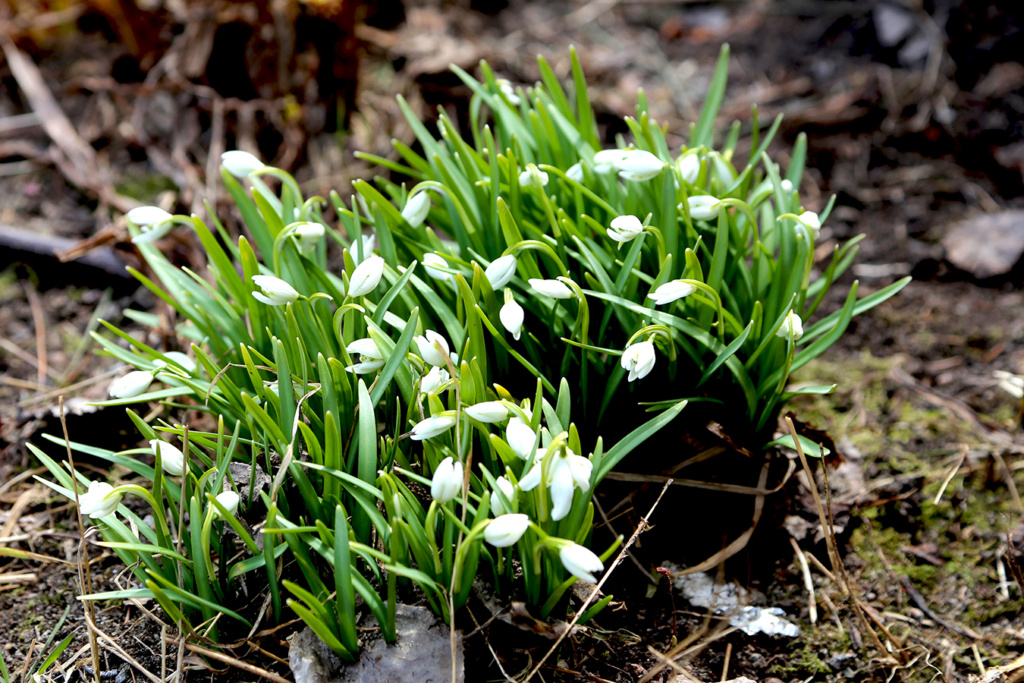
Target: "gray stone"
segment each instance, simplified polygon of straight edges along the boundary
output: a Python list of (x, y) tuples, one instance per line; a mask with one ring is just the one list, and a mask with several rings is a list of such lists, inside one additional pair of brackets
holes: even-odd
[(1008, 273), (1024, 254), (1024, 210), (1011, 210), (993, 214), (983, 214), (960, 222), (943, 238), (942, 244), (946, 251), (946, 256), (950, 263), (978, 278), (987, 278)]
[[(452, 669), (450, 629), (425, 608), (398, 604), (396, 612), (397, 643), (389, 645), (380, 639), (366, 646), (357, 662), (346, 666), (308, 628), (292, 637), (290, 642), (289, 663), (297, 683), (451, 683)], [(460, 683), (464, 682), (464, 659), (461, 633), (456, 633), (456, 680)]]

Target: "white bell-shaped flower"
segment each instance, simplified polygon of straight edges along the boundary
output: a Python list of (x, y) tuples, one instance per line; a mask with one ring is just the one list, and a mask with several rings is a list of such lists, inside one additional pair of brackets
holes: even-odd
[[(529, 169), (528, 169), (521, 172), (518, 177), (518, 182), (521, 188), (525, 188), (536, 185), (534, 176)], [(547, 185), (549, 181), (549, 177), (547, 173), (542, 171), (536, 171), (540, 179), (540, 184), (542, 187)]]
[(114, 491), (114, 487), (105, 482), (92, 481), (89, 485), (88, 491), (79, 494), (80, 513), (95, 519), (109, 516), (115, 512), (122, 499), (122, 494)]
[(567, 542), (559, 548), (559, 557), (565, 569), (571, 574), (581, 579), (594, 584), (597, 580), (593, 573), (603, 571), (604, 567), (599, 557), (587, 548), (571, 542)]
[(290, 284), (283, 280), (274, 276), (264, 275), (255, 275), (251, 278), (260, 291), (252, 292), (253, 297), (265, 304), (273, 306), (282, 306), (296, 301), (300, 295)]
[(416, 344), (421, 358), (427, 363), (434, 366), (443, 367), (447, 365), (445, 357), (449, 355), (449, 347), (447, 341), (443, 336), (432, 330), (426, 330), (424, 335), (413, 337)]
[(505, 302), (499, 311), (499, 319), (505, 329), (511, 334), (515, 340), (519, 341), (525, 317), (525, 312), (522, 306), (516, 302), (512, 296), (510, 291), (506, 289)]
[(697, 220), (712, 220), (718, 216), (721, 200), (715, 197), (708, 195), (697, 195), (688, 197), (687, 201), (691, 217)]
[(810, 211), (803, 211), (798, 217), (799, 222), (809, 230), (816, 241), (819, 238), (821, 230), (821, 223), (819, 215), (817, 213)]
[(165, 210), (155, 206), (140, 206), (129, 211), (125, 217), (140, 228), (141, 233), (132, 239), (133, 244), (141, 244), (154, 242), (167, 234), (173, 228), (173, 216)]
[(410, 196), (401, 212), (402, 216), (411, 227), (415, 228), (420, 226), (425, 220), (429, 213), (431, 205), (429, 196), (426, 191), (422, 191)]
[(368, 257), (354, 269), (350, 278), (347, 296), (354, 297), (363, 296), (373, 291), (377, 286), (382, 278), (385, 262), (382, 257), (374, 255)]
[[(190, 373), (195, 370), (197, 366), (196, 361), (180, 351), (171, 351), (163, 354), (166, 359), (176, 364)], [(162, 360), (158, 360), (153, 363), (160, 367), (166, 366), (166, 362)]]
[(577, 162), (566, 171), (566, 177), (578, 183), (583, 183), (584, 179), (584, 174), (583, 167), (581, 162)]
[(519, 513), (502, 515), (490, 521), (484, 531), (484, 538), (490, 544), (496, 547), (510, 547), (519, 541), (529, 527), (530, 521), (527, 515)]
[(232, 175), (240, 179), (244, 179), (253, 173), (265, 168), (265, 164), (252, 154), (248, 152), (237, 150), (222, 152), (221, 159), (221, 165)]
[(357, 374), (368, 374), (376, 371), (380, 369), (386, 364), (382, 353), (372, 339), (368, 338), (363, 338), (352, 341), (345, 349), (350, 354), (359, 354), (359, 362), (351, 366), (346, 367), (347, 371)]
[(315, 250), (325, 232), (323, 225), (313, 222), (305, 222), (295, 225), (292, 229), (292, 235), (300, 252), (306, 254), (310, 253)]
[(656, 177), (667, 165), (653, 153), (643, 150), (628, 150), (624, 156), (620, 158), (613, 164), (618, 171), (620, 178), (630, 181), (644, 181)]
[(663, 284), (649, 294), (648, 296), (654, 301), (655, 305), (663, 305), (688, 296), (696, 291), (694, 286), (678, 280), (674, 280)]
[(496, 291), (506, 286), (515, 274), (517, 265), (517, 258), (513, 255), (509, 254), (496, 259), (485, 269), (485, 275), (491, 286), (492, 290)]
[(167, 474), (173, 476), (182, 476), (184, 468), (184, 457), (182, 452), (176, 447), (171, 444), (159, 439), (155, 439), (148, 441), (155, 455), (159, 451), (163, 471)]
[(631, 382), (637, 379), (641, 379), (648, 375), (654, 367), (656, 358), (654, 344), (648, 340), (632, 344), (625, 349), (620, 359), (621, 367), (629, 372), (628, 381)]
[(501, 92), (507, 99), (510, 104), (514, 106), (519, 106), (521, 99), (516, 92), (514, 86), (507, 80), (498, 78), (497, 83)]
[(445, 383), (449, 381), (450, 377), (448, 371), (439, 367), (432, 367), (421, 380), (420, 389), (421, 393), (428, 394), (433, 394), (438, 392)]
[(373, 256), (373, 249), (375, 248), (376, 238), (374, 234), (364, 234), (360, 236), (360, 241), (362, 249), (362, 257), (360, 259), (359, 250), (354, 244), (349, 248), (349, 252), (354, 264), (357, 266), (368, 258)]
[(472, 418), (485, 423), (497, 423), (507, 418), (508, 414), (508, 410), (506, 406), (498, 401), (488, 401), (475, 404), (464, 408), (464, 412)]
[(526, 460), (533, 454), (536, 441), (536, 436), (533, 429), (525, 423), (518, 416), (513, 416), (506, 427), (506, 441), (514, 453), (521, 459)]
[(431, 416), (421, 421), (414, 426), (410, 434), (411, 440), (423, 440), (431, 438), (445, 432), (456, 424), (456, 417), (448, 415)]
[[(240, 500), (239, 494), (232, 490), (227, 490), (217, 495), (216, 499), (232, 517), (236, 515)], [(222, 516), (219, 510), (215, 509), (218, 517)]]
[(440, 269), (448, 268), (447, 261), (442, 257), (433, 253), (426, 253), (423, 257), (422, 262), (428, 276), (435, 279), (448, 282), (453, 280), (453, 274)]
[(643, 232), (644, 227), (639, 218), (633, 215), (622, 215), (615, 218), (611, 221), (610, 226), (607, 230), (608, 237), (621, 244), (633, 240)]
[[(515, 500), (515, 487), (503, 476), (499, 476), (496, 481), (497, 487), (510, 503)], [(500, 510), (504, 508), (497, 490), (492, 490), (490, 497), (490, 503), (492, 512)]]
[(793, 311), (790, 310), (776, 334), (776, 336), (788, 339), (791, 337), (796, 341), (802, 337), (804, 332), (801, 317)]
[(573, 292), (566, 284), (558, 280), (548, 279), (530, 278), (529, 283), (532, 289), (538, 293), (544, 296), (555, 299), (567, 299), (572, 298)]
[(701, 165), (700, 158), (695, 154), (688, 154), (679, 158), (677, 164), (682, 178), (686, 183), (693, 184), (697, 181), (699, 174)]
[(520, 490), (530, 491), (540, 484), (543, 474), (544, 459), (550, 457), (556, 458), (549, 467), (547, 484), (552, 504), (551, 519), (557, 521), (565, 517), (570, 510), (575, 487), (584, 492), (589, 491), (592, 464), (589, 459), (573, 453), (568, 448), (562, 453), (553, 453), (549, 455), (545, 449), (539, 449), (534, 466), (519, 482)]
[(432, 498), (442, 505), (453, 499), (460, 493), (463, 483), (463, 463), (453, 461), (452, 457), (446, 457), (437, 467), (432, 478), (431, 491)]
[(108, 388), (109, 395), (113, 398), (121, 399), (132, 398), (145, 392), (153, 381), (154, 377), (152, 373), (148, 371), (137, 370), (130, 372), (123, 376), (113, 381)]

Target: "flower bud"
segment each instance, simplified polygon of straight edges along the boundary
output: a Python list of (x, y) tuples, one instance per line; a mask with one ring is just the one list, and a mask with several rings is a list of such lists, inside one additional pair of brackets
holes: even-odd
[(447, 342), (443, 336), (432, 330), (426, 330), (424, 335), (413, 337), (418, 349), (420, 357), (428, 364), (439, 367), (444, 367), (447, 365), (445, 357), (449, 354), (449, 347)]
[(123, 376), (113, 381), (108, 388), (109, 395), (113, 398), (122, 399), (135, 397), (145, 392), (153, 381), (153, 374), (148, 371), (137, 370), (130, 372)]
[(596, 578), (592, 572), (603, 571), (604, 567), (599, 557), (587, 548), (571, 542), (566, 542), (559, 550), (559, 558), (567, 571), (578, 578), (596, 584)]
[(184, 468), (184, 457), (182, 452), (176, 447), (171, 444), (159, 439), (155, 439), (148, 441), (155, 455), (159, 452), (162, 468), (165, 473), (172, 476), (182, 476)]
[(295, 239), (298, 248), (301, 253), (308, 254), (315, 250), (320, 240), (325, 235), (325, 229), (321, 224), (313, 222), (304, 222), (293, 227), (292, 235)]
[(236, 150), (224, 152), (221, 156), (221, 164), (224, 169), (237, 178), (244, 179), (256, 171), (262, 170), (266, 166), (259, 159), (250, 153), (243, 151)]
[(449, 415), (441, 415), (427, 418), (416, 424), (411, 431), (410, 438), (417, 441), (425, 440), (436, 436), (444, 432), (453, 427), (456, 423), (456, 418)]
[(275, 306), (286, 305), (295, 301), (299, 298), (299, 294), (290, 284), (279, 278), (267, 275), (253, 275), (252, 279), (256, 286), (260, 288), (260, 292), (252, 292), (253, 297), (265, 304)]
[(515, 489), (511, 483), (503, 475), (496, 479), (497, 488), (491, 492), (490, 499), (490, 503), (492, 512), (502, 509), (505, 507), (502, 503), (501, 498), (498, 493), (499, 488), (501, 492), (510, 503), (515, 499)]
[(504, 514), (490, 521), (484, 531), (484, 538), (491, 545), (497, 547), (510, 547), (519, 541), (529, 527), (530, 523), (529, 517), (524, 514), (517, 513), (515, 514)]
[(430, 198), (426, 191), (423, 191), (412, 195), (408, 198), (404, 207), (401, 212), (402, 216), (411, 227), (415, 228), (420, 226), (425, 220), (429, 212), (431, 205)]
[(790, 310), (776, 334), (776, 336), (786, 339), (792, 338), (794, 340), (800, 339), (803, 335), (802, 319), (794, 311)]
[(463, 464), (459, 462), (455, 463), (451, 457), (447, 457), (439, 464), (434, 473), (431, 485), (431, 494), (434, 500), (442, 504), (446, 503), (456, 497), (462, 489), (463, 479)]
[(718, 216), (721, 201), (717, 198), (709, 195), (696, 195), (688, 198), (687, 201), (691, 217), (696, 220), (712, 220)]
[(699, 174), (701, 165), (700, 158), (695, 154), (687, 154), (679, 159), (677, 164), (682, 178), (686, 183), (693, 184), (697, 181)]
[(114, 488), (106, 482), (91, 481), (87, 492), (79, 494), (80, 513), (94, 519), (105, 517), (114, 513), (121, 501), (123, 495), (119, 492), (114, 493)]
[(508, 410), (505, 405), (498, 401), (483, 402), (464, 408), (464, 412), (472, 418), (485, 423), (497, 423), (507, 418), (508, 414)]
[(611, 221), (610, 226), (607, 230), (608, 237), (617, 242), (624, 243), (631, 241), (643, 232), (644, 227), (639, 218), (633, 215), (622, 215), (615, 218)]
[(493, 290), (498, 290), (506, 286), (516, 273), (517, 261), (514, 255), (509, 254), (496, 259), (485, 269), (485, 274)]
[(356, 297), (363, 296), (373, 291), (377, 286), (382, 278), (385, 262), (382, 257), (374, 255), (368, 257), (354, 269), (351, 275), (347, 293), (348, 297)]
[[(240, 500), (239, 494), (232, 490), (228, 490), (221, 493), (216, 496), (217, 502), (226, 509), (227, 512), (232, 516), (236, 515)], [(218, 517), (222, 517), (220, 511), (215, 509)]]
[(505, 329), (511, 334), (515, 340), (519, 340), (520, 338), (525, 316), (524, 309), (512, 297), (510, 291), (506, 289), (506, 300), (499, 312), (499, 319)]
[(678, 280), (674, 280), (663, 284), (653, 291), (648, 295), (654, 302), (655, 305), (663, 305), (690, 295), (695, 291), (695, 287), (687, 283)]
[(572, 290), (565, 284), (558, 280), (531, 278), (529, 281), (530, 286), (538, 293), (544, 296), (555, 299), (567, 299), (572, 298), (573, 294)]

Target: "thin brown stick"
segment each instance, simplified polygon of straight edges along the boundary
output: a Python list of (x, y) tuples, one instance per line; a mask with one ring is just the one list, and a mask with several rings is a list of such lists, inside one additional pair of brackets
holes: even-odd
[(809, 619), (812, 624), (817, 623), (817, 607), (814, 586), (808, 563), (804, 553), (795, 540), (790, 536), (790, 542), (792, 546), (802, 574), (807, 592), (809, 597), (808, 601)]
[(576, 613), (566, 629), (561, 633), (552, 646), (538, 662), (522, 683), (528, 683), (552, 654), (556, 651), (561, 642), (572, 632), (575, 625), (585, 612), (613, 572), (623, 561), (629, 548), (633, 545), (638, 537), (648, 526), (648, 521), (673, 481), (669, 479), (663, 486), (659, 495), (647, 513), (640, 521), (637, 527), (627, 542), (621, 549), (610, 567), (603, 575)]
[(210, 658), (276, 683), (292, 683), (288, 679), (253, 665), (208, 648), (186, 642), (183, 638), (175, 642), (174, 638), (168, 637), (168, 641), (179, 646), (204, 657)]
[(26, 282), (24, 288), (31, 312), (35, 331), (37, 367), (37, 384), (45, 385), (48, 372), (48, 364), (46, 324), (40, 299), (35, 287)]
[[(84, 594), (93, 594), (93, 590), (86, 538), (85, 526), (82, 517), (80, 506), (79, 486), (67, 426), (64, 408), (64, 397), (60, 394), (59, 401), (59, 412), (66, 448), (68, 460), (71, 471), (72, 487), (75, 497), (75, 510), (80, 533), (80, 550), (78, 569), (80, 584)], [(94, 607), (91, 601), (85, 601), (85, 610), (87, 621), (90, 626), (87, 630), (94, 673), (95, 683), (100, 683), (100, 664), (97, 638), (93, 626), (95, 622)]]
[(732, 650), (732, 642), (726, 644), (726, 650), (724, 658), (724, 662), (722, 672), (720, 677), (720, 681), (726, 681), (728, 677), (729, 667), (731, 658)]

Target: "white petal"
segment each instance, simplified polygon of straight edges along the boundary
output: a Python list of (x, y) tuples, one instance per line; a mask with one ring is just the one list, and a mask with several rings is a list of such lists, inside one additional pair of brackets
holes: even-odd
[(253, 155), (247, 152), (235, 150), (224, 152), (221, 156), (221, 164), (229, 173), (237, 178), (243, 179), (248, 177), (252, 173), (266, 167), (260, 160)]

